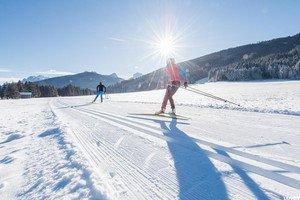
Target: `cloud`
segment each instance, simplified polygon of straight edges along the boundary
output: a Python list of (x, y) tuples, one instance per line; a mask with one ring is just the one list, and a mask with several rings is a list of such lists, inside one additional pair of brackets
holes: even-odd
[(50, 70), (38, 72), (36, 72), (36, 74), (43, 75), (58, 76), (70, 75), (74, 74), (74, 73), (66, 71), (59, 71), (54, 69), (50, 69)]
[(112, 37), (108, 37), (109, 40), (112, 40), (118, 42), (122, 42), (122, 43), (126, 42), (126, 40), (119, 38)]
[(4, 83), (8, 82), (9, 83), (13, 82), (17, 82), (22, 78), (14, 77), (0, 77), (0, 85), (2, 85)]
[(11, 70), (4, 68), (0, 68), (0, 73), (3, 72), (10, 72)]

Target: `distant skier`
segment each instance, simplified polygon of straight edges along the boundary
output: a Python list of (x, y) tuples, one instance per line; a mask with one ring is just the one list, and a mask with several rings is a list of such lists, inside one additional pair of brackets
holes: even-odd
[(97, 89), (96, 87), (97, 93), (95, 99), (91, 102), (94, 103), (98, 97), (99, 95), (101, 99), (101, 102), (103, 102), (103, 96), (106, 92), (106, 88), (102, 83), (101, 81), (98, 86), (97, 84)]
[(165, 113), (166, 107), (168, 101), (170, 102), (171, 108), (172, 110), (170, 114), (176, 115), (175, 108), (175, 106), (173, 98), (172, 98), (180, 86), (182, 79), (184, 82), (184, 86), (187, 87), (187, 80), (186, 71), (178, 66), (175, 62), (175, 58), (171, 58), (167, 60), (167, 65), (165, 69), (167, 74), (168, 75), (170, 80), (170, 84), (167, 86), (164, 98), (162, 103), (161, 108), (158, 112), (154, 113), (157, 115)]

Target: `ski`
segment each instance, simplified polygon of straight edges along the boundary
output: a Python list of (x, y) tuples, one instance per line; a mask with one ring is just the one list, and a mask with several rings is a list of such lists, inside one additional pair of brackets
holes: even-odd
[(160, 117), (169, 118), (181, 120), (188, 120), (191, 118), (180, 115), (167, 114), (163, 114), (147, 113), (127, 113), (130, 115), (148, 116), (153, 116)]

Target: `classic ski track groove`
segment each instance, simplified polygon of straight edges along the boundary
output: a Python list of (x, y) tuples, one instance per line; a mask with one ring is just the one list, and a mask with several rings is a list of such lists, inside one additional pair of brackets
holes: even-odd
[[(136, 179), (135, 183), (138, 184), (141, 182), (139, 181), (143, 181), (144, 185), (143, 189), (145, 192), (145, 186), (149, 186), (151, 184), (152, 187), (148, 188), (151, 190), (154, 190), (152, 189), (155, 184), (154, 184), (151, 182), (150, 184), (145, 182), (149, 182), (150, 178), (149, 180), (150, 175), (149, 175), (144, 172), (136, 165), (132, 164), (133, 163), (121, 154), (114, 148), (113, 149), (113, 144), (110, 143), (105, 140), (106, 139), (101, 138), (101, 140), (99, 140), (98, 135), (93, 139), (96, 139), (96, 141), (102, 143), (104, 148), (106, 148), (106, 153), (108, 149), (109, 150), (111, 151), (120, 158), (122, 158), (122, 160), (124, 163), (125, 164), (120, 166), (128, 166), (133, 169), (134, 169), (145, 178), (143, 179), (139, 178), (141, 177), (136, 177)], [(160, 198), (161, 197), (163, 197), (163, 194), (161, 193), (159, 191), (154, 193), (157, 194), (159, 193)], [(116, 162), (120, 162), (121, 159), (118, 159), (114, 161)], [(107, 154), (108, 158), (109, 157), (113, 154), (109, 153), (111, 154)], [(107, 146), (109, 146), (112, 148), (107, 148)], [(162, 187), (158, 188), (155, 190), (160, 189), (162, 189), (160, 188)], [(125, 168), (124, 168), (125, 170), (127, 169)], [(132, 175), (131, 172), (130, 175)], [(103, 141), (105, 142), (102, 142)]]
[[(238, 160), (217, 154), (207, 150), (204, 150), (209, 157), (213, 158), (222, 162), (228, 163), (228, 164), (240, 167), (248, 171), (255, 173), (264, 177), (267, 178), (274, 180), (278, 182), (297, 189), (300, 189), (300, 184), (298, 180), (284, 176), (280, 174), (257, 167)], [(101, 118), (106, 118), (105, 122), (106, 121), (108, 120), (113, 122), (118, 123), (123, 126), (126, 126), (133, 129), (136, 128), (135, 130), (151, 136), (165, 140), (169, 139), (168, 138), (163, 136), (164, 135), (158, 135), (153, 131), (146, 130), (135, 125), (132, 125), (132, 123), (124, 122), (124, 119), (118, 120), (114, 119), (117, 117), (120, 118), (124, 118), (121, 116), (117, 116), (113, 115), (114, 117), (115, 118), (110, 117), (103, 113), (91, 110), (85, 109), (75, 108), (71, 108), (80, 112), (99, 116), (102, 117), (97, 119), (104, 120)], [(280, 168), (284, 167), (285, 168), (288, 166), (288, 168), (291, 167), (295, 169), (298, 167), (292, 166), (281, 163)], [(215, 147), (219, 147), (224, 148), (224, 147), (218, 145)], [(143, 124), (144, 127), (146, 125), (140, 122), (139, 123), (139, 124)], [(232, 152), (240, 152), (236, 150), (235, 150)], [(273, 164), (274, 163), (278, 163), (271, 160)], [(134, 123), (138, 122), (130, 120)], [(176, 142), (180, 145), (183, 145), (178, 142)], [(250, 154), (246, 154), (247, 156), (252, 155)], [(211, 145), (213, 143), (207, 143)], [(225, 150), (228, 151), (227, 147)], [(270, 161), (269, 158), (268, 161)], [(201, 141), (204, 142), (206, 141)]]
[[(176, 187), (177, 186), (177, 182), (173, 181), (175, 180), (170, 179), (167, 177), (164, 178), (170, 181), (168, 182), (167, 184), (166, 182), (164, 187), (168, 187), (170, 186), (170, 182)], [(91, 130), (93, 129), (97, 131), (95, 132), (101, 132), (101, 129), (93, 127), (88, 127), (87, 124), (84, 124), (84, 126), (85, 126)], [(107, 145), (114, 146), (115, 148), (115, 145), (109, 142), (108, 141), (101, 137), (100, 141), (101, 140), (103, 140), (107, 142), (106, 146)], [(123, 149), (124, 153), (126, 152), (128, 157), (130, 157), (130, 153), (127, 149), (120, 147), (118, 147)], [(145, 159), (143, 167), (139, 167), (139, 170), (144, 170), (144, 167), (149, 156)], [(121, 155), (119, 156), (124, 158), (122, 159), (126, 159), (129, 162), (132, 162), (125, 158), (117, 151), (114, 152), (116, 152)], [(99, 133), (98, 135), (97, 133), (94, 138), (99, 139), (100, 137)], [(149, 177), (150, 175), (152, 179), (154, 175), (146, 173), (148, 174)], [(177, 191), (173, 188), (169, 189), (172, 190), (174, 192), (176, 192)], [(155, 178), (159, 179), (159, 176), (155, 176)], [(134, 134), (130, 134), (126, 136), (131, 136)], [(162, 180), (159, 181), (165, 182), (163, 178)], [(132, 166), (134, 167), (138, 167), (135, 165)], [(129, 165), (131, 165), (133, 164), (129, 163)], [(161, 176), (164, 176), (162, 173)], [(157, 151), (156, 149), (155, 154)], [(97, 140), (98, 143), (99, 140)], [(89, 116), (92, 117), (94, 116)], [(124, 137), (123, 135), (122, 138)], [(171, 192), (170, 194), (172, 194)]]
[[(105, 148), (105, 145), (96, 145), (89, 141), (89, 145), (85, 145), (85, 146), (89, 146), (91, 145), (96, 147), (94, 148), (88, 148), (90, 149), (85, 151), (88, 153), (94, 154), (94, 157), (96, 157), (96, 155), (101, 155), (102, 159), (108, 163), (108, 164), (113, 162), (116, 163), (120, 162), (120, 160), (121, 159), (112, 161), (111, 154), (109, 154), (108, 155), (107, 150), (110, 151), (110, 149), (100, 151), (102, 146)], [(142, 196), (137, 196), (138, 192), (134, 193), (133, 191), (136, 191), (136, 188), (131, 184), (127, 184), (123, 182), (122, 186), (127, 188), (126, 192), (130, 192), (132, 197), (137, 197), (142, 198)], [(115, 169), (115, 171), (121, 170), (120, 167), (123, 168), (122, 173), (117, 174), (123, 178), (123, 179), (128, 181), (128, 179), (134, 180), (135, 177), (130, 174), (131, 175), (127, 177), (126, 175), (124, 178), (124, 172), (128, 174), (129, 169), (128, 171), (124, 166), (120, 165), (119, 168)], [(90, 134), (85, 131), (88, 129), (83, 129), (82, 127), (78, 129), (80, 129), (80, 133), (85, 133), (85, 136), (90, 135)], [(87, 141), (92, 138), (90, 137), (89, 137), (79, 140), (83, 143), (87, 143), (83, 141)], [(103, 161), (100, 161), (98, 158), (99, 163), (103, 163)], [(74, 120), (78, 118), (73, 116)], [(136, 182), (141, 180), (135, 180), (137, 181), (132, 181), (136, 183)], [(95, 151), (99, 153), (96, 154), (94, 153)], [(144, 191), (147, 193), (149, 193), (149, 191)], [(83, 126), (85, 125), (80, 124)], [(95, 140), (94, 138), (91, 139)], [(139, 186), (138, 184), (136, 185)]]
[[(140, 191), (135, 188), (132, 186), (136, 186), (138, 187), (146, 193), (150, 194), (149, 193), (149, 190), (145, 190), (146, 186), (150, 185), (146, 183), (142, 180), (146, 178), (144, 178), (139, 176), (133, 176), (133, 173), (129, 173), (128, 167), (126, 167), (131, 165), (125, 165), (129, 163), (121, 164), (120, 165), (120, 161), (124, 162), (125, 160), (126, 159), (120, 160), (122, 159), (116, 159), (111, 155), (115, 155), (110, 152), (114, 151), (113, 148), (108, 148), (108, 144), (103, 143), (105, 142), (99, 140), (95, 140), (95, 138), (93, 138), (98, 144), (101, 143), (103, 144), (101, 145), (97, 145), (96, 149), (102, 150), (99, 152), (101, 152), (106, 155), (102, 157), (105, 158), (102, 160), (106, 160), (106, 163), (117, 163), (118, 161), (118, 168), (113, 170), (118, 171), (118, 176), (120, 176), (125, 180), (131, 179), (135, 184), (127, 184), (123, 183), (123, 185), (128, 185), (126, 186), (130, 189), (126, 191)], [(140, 193), (139, 192), (135, 192), (133, 196), (140, 198), (144, 197), (135, 195)], [(141, 180), (142, 182), (144, 187), (142, 187)], [(82, 125), (82, 126), (88, 128), (84, 125)], [(156, 193), (155, 193), (156, 195), (158, 194)], [(97, 155), (99, 154), (98, 152)], [(124, 173), (125, 171), (125, 175)]]
[[(162, 168), (158, 171), (151, 170), (153, 171), (151, 171), (154, 176), (162, 183), (164, 183), (164, 188), (167, 187), (169, 187), (171, 183), (175, 188), (177, 183), (174, 179), (170, 179), (167, 175), (160, 172), (166, 169), (165, 168)], [(204, 199), (203, 195), (194, 191), (194, 193), (190, 195), (188, 190), (184, 193), (187, 194), (189, 194), (189, 195), (188, 198), (189, 199), (199, 199), (200, 197), (203, 199)], [(249, 197), (253, 197), (251, 193), (251, 192), (243, 190), (239, 188), (238, 191), (242, 191), (241, 193), (245, 194), (243, 195), (248, 195)], [(174, 199), (174, 194), (176, 194), (177, 190), (173, 188), (170, 189), (173, 191), (173, 195), (171, 191), (170, 196), (168, 199)], [(237, 179), (236, 181), (243, 184), (243, 183), (241, 180)], [(230, 184), (230, 187), (236, 189), (232, 184)], [(98, 128), (94, 129), (97, 130), (101, 132), (101, 129), (96, 129)], [(158, 174), (156, 176), (154, 172), (158, 172)], [(93, 116), (88, 115), (89, 117), (94, 118)], [(130, 136), (134, 134), (131, 134), (127, 136)], [(162, 179), (158, 177), (163, 177), (163, 179)], [(124, 159), (123, 155), (121, 158)], [(74, 117), (77, 119), (78, 119), (78, 117)], [(93, 128), (89, 128), (90, 130)], [(125, 149), (123, 148), (123, 150), (127, 150)], [(164, 181), (167, 180), (168, 182)], [(76, 114), (79, 115), (79, 113)], [(86, 124), (83, 125), (86, 126)], [(229, 183), (226, 184), (229, 185)], [(82, 118), (81, 121), (83, 120)], [(145, 161), (146, 163), (146, 158)], [(189, 196), (192, 195), (194, 196)], [(162, 197), (161, 195), (160, 198)], [(96, 119), (98, 119), (97, 117)], [(103, 139), (102, 137), (101, 139)], [(110, 153), (109, 155), (111, 155)], [(197, 183), (196, 185), (198, 185)], [(99, 138), (99, 135), (98, 136)]]
[[(200, 139), (192, 137), (190, 137), (192, 140), (196, 142), (204, 145), (213, 148), (225, 151), (233, 154), (260, 162), (272, 166), (287, 170), (288, 171), (300, 174), (300, 167), (295, 166), (270, 159), (261, 157), (262, 156), (255, 155), (237, 150), (232, 148), (223, 146), (216, 144)], [(93, 112), (96, 114), (100, 114), (109, 116), (133, 123), (153, 129), (158, 131), (162, 131), (162, 129), (154, 126), (129, 119), (121, 116), (98, 111), (94, 110), (87, 109), (83, 109), (84, 111), (88, 111)]]
[[(80, 129), (80, 127), (78, 128), (78, 127), (74, 130), (73, 128), (72, 131), (77, 139), (76, 143), (79, 144), (78, 146), (86, 157), (87, 157), (89, 162), (92, 166), (94, 169), (98, 169), (99, 163), (103, 163), (99, 160), (98, 156), (99, 157), (100, 155), (103, 160), (104, 158), (101, 153), (96, 156), (93, 152), (95, 151), (88, 150), (90, 144), (91, 145), (93, 146), (95, 144), (90, 143), (89, 145), (85, 145), (87, 144), (85, 140), (83, 139), (82, 138), (82, 134), (78, 134), (77, 131), (78, 130)], [(97, 170), (95, 170), (98, 175), (102, 177), (104, 177), (100, 174), (99, 174)], [(81, 133), (85, 133), (85, 130), (81, 130)], [(61, 102), (58, 103), (62, 104)], [(96, 168), (95, 166), (96, 164)]]
[[(176, 187), (177, 186), (177, 182), (176, 182), (173, 180), (166, 177), (166, 179), (169, 179), (169, 182), (167, 183), (165, 183), (164, 187), (169, 187), (170, 185), (170, 181), (172, 184), (172, 185)], [(131, 164), (133, 168), (134, 167), (138, 167), (136, 165), (132, 165), (132, 164), (129, 160), (123, 157), (123, 155), (120, 155), (120, 157), (127, 160), (129, 162), (127, 163), (130, 167)], [(124, 149), (127, 153), (128, 156), (131, 153), (127, 151), (129, 150), (127, 150), (123, 148), (123, 151)], [(173, 188), (169, 189), (173, 191), (173, 194), (177, 191)], [(151, 177), (152, 180), (154, 178), (151, 176), (154, 176), (147, 173), (149, 177)], [(94, 129), (101, 132), (101, 129), (96, 128)], [(112, 144), (108, 142), (109, 145), (113, 146), (115, 144)], [(166, 182), (163, 179), (159, 181)], [(101, 138), (101, 140), (106, 140), (103, 138)], [(139, 168), (139, 170), (144, 170), (141, 168)], [(98, 133), (96, 137), (99, 137)], [(129, 135), (127, 136), (129, 136), (133, 135), (131, 134)], [(170, 197), (172, 193), (171, 191), (170, 195)], [(94, 116), (89, 116), (92, 117)]]
[[(104, 162), (98, 158), (99, 156), (108, 163), (106, 158), (111, 156), (103, 156), (103, 153), (97, 149), (101, 149), (98, 146), (91, 142), (89, 142), (87, 141), (91, 138), (83, 138), (82, 135), (83, 132), (85, 136), (86, 135), (89, 133), (85, 132), (87, 131), (81, 128), (83, 127), (78, 127), (73, 131), (75, 134), (76, 138), (77, 138), (79, 143), (81, 143), (80, 148), (81, 146), (84, 150), (83, 153), (90, 158), (91, 158), (92, 162), (93, 162), (97, 165), (96, 166), (102, 165), (100, 164)], [(136, 188), (130, 187), (128, 186), (132, 186), (125, 183), (123, 183), (122, 186), (128, 189), (126, 191), (131, 194), (132, 197), (136, 197), (136, 195), (133, 191), (137, 190), (136, 189)], [(95, 171), (99, 167), (94, 167)], [(95, 146), (96, 147), (92, 149), (91, 146)], [(68, 113), (71, 117), (72, 117), (72, 114)], [(80, 133), (76, 132), (80, 129)], [(76, 119), (78, 118), (74, 117), (72, 118)], [(99, 153), (95, 154), (95, 151)], [(133, 177), (128, 177), (131, 178)], [(121, 174), (120, 176), (122, 176)]]
[[(244, 121), (246, 120), (239, 119), (237, 126), (242, 124), (244, 126), (251, 127), (251, 125), (249, 125), (249, 121)], [(230, 124), (225, 122), (223, 121), (225, 120), (218, 120), (218, 123), (220, 123), (225, 126), (231, 128), (229, 127), (233, 126), (232, 121)], [(248, 111), (250, 112), (266, 114), (274, 114), (285, 115), (287, 114), (276, 113), (262, 112)], [(125, 101), (117, 101), (115, 102), (122, 103), (135, 103), (137, 102)], [(208, 119), (210, 118), (202, 118), (202, 120), (208, 123), (212, 121)], [(225, 108), (221, 110), (234, 111), (238, 111), (240, 110), (231, 109), (227, 109)], [(281, 130), (280, 126), (279, 128), (278, 126), (277, 130), (286, 131), (283, 129)], [(189, 105), (177, 105), (183, 107)], [(203, 108), (210, 109), (210, 107), (209, 107), (205, 107)], [(198, 130), (200, 129), (197, 127), (192, 127), (195, 128)], [(264, 125), (262, 124), (258, 125), (264, 127)], [(298, 173), (300, 173), (300, 167), (298, 170)], [(214, 115), (214, 117), (218, 117), (217, 115)], [(218, 110), (222, 108), (216, 108)], [(267, 126), (265, 129), (268, 130)], [(245, 109), (244, 112), (247, 112)], [(111, 101), (109, 102), (113, 102), (115, 101)], [(221, 116), (220, 119), (222, 119)], [(190, 120), (192, 119), (190, 118), (189, 118)], [(300, 116), (300, 115), (296, 115), (299, 116)], [(151, 104), (150, 102), (149, 104)], [(156, 104), (158, 104), (157, 102)], [(213, 107), (212, 109), (214, 109)], [(292, 114), (291, 116), (293, 116)], [(217, 119), (219, 118), (215, 118)]]
[[(139, 186), (141, 190), (142, 190), (146, 193), (149, 193), (149, 189), (150, 190), (153, 191), (153, 195), (149, 195), (149, 198), (152, 199), (154, 194), (155, 194), (157, 198), (161, 198), (164, 197), (164, 199), (170, 199), (174, 198), (174, 193), (175, 195), (176, 191), (174, 188), (171, 188), (171, 191), (167, 193), (169, 193), (169, 197), (167, 198), (165, 195), (167, 191), (164, 191), (162, 194), (160, 191), (161, 187), (170, 187), (166, 184), (157, 188), (159, 186), (149, 181), (153, 179), (149, 179), (148, 175), (146, 176), (145, 172), (137, 166), (132, 164), (127, 158), (125, 158), (115, 150), (114, 145), (106, 141), (105, 145), (103, 142), (105, 139), (101, 138), (101, 140), (99, 140), (90, 134), (88, 135), (92, 136), (85, 139), (87, 140), (90, 138), (94, 139), (96, 143), (100, 143), (104, 144), (100, 146), (99, 145), (94, 149), (89, 149), (91, 150), (86, 152), (91, 152), (91, 153), (97, 149), (101, 149), (102, 146), (105, 150), (100, 152), (96, 155), (100, 155), (101, 153), (106, 154), (103, 158), (108, 163), (118, 163), (119, 168), (124, 168), (120, 170), (119, 171), (118, 175), (122, 177), (124, 181), (128, 181), (128, 179), (132, 179), (135, 184), (128, 184), (124, 183), (123, 185), (134, 185), (127, 191), (136, 191), (136, 188), (133, 186)], [(129, 166), (137, 171), (140, 176), (138, 177), (133, 175), (132, 171), (128, 170), (129, 169), (124, 166)], [(114, 159), (114, 161), (110, 161), (112, 160), (112, 154), (105, 152), (110, 152), (112, 151), (115, 155), (119, 156), (119, 159)], [(87, 129), (82, 129), (80, 133), (85, 132), (85, 135), (87, 135), (86, 131), (84, 130), (88, 129), (91, 130), (84, 124), (80, 124), (86, 128)], [(144, 196), (139, 196), (139, 199), (144, 198), (146, 197)], [(119, 164), (120, 162), (121, 161), (125, 162), (125, 164)], [(141, 186), (141, 183), (142, 179), (144, 184), (145, 185)], [(127, 173), (127, 176), (124, 176), (124, 172)], [(77, 117), (73, 117), (74, 119), (78, 119), (78, 115)], [(135, 194), (139, 194), (138, 190)], [(106, 147), (111, 145), (111, 148)], [(154, 192), (153, 189), (158, 190)], [(89, 145), (93, 144), (89, 142)], [(150, 183), (146, 183), (146, 182), (150, 182)]]
[(146, 116), (151, 117), (156, 117), (160, 118), (159, 117), (163, 118), (174, 119), (186, 121), (190, 120), (190, 118), (185, 116), (180, 115), (176, 115), (178, 114), (172, 116), (172, 114), (168, 113), (160, 114), (142, 113), (128, 113), (129, 116), (141, 116), (148, 117)]
[[(124, 154), (126, 152), (125, 156), (128, 156), (126, 157), (125, 157), (116, 150), (114, 148), (112, 151), (125, 161), (127, 166), (129, 166), (145, 176), (146, 178), (147, 176), (146, 180), (151, 180), (153, 179), (153, 175), (143, 170), (144, 169), (136, 165), (132, 164), (132, 161), (127, 158), (127, 157), (131, 157), (129, 156), (129, 152), (127, 149), (121, 148), (124, 150)], [(164, 194), (160, 193), (159, 197), (164, 197), (162, 196), (165, 195), (165, 193), (169, 193), (169, 196), (172, 196), (172, 194), (175, 194), (177, 190), (172, 187), (170, 187), (170, 182), (172, 182), (171, 180), (168, 184), (162, 179), (160, 181), (165, 184), (162, 186), (156, 185), (152, 182), (151, 181), (152, 187), (149, 188), (152, 188), (153, 186), (160, 187), (156, 189), (162, 190), (160, 189), (165, 188), (169, 188), (169, 190), (168, 191), (164, 191)], [(114, 145), (106, 141), (103, 138), (99, 139), (99, 135), (96, 136), (97, 142), (103, 140), (107, 143), (103, 145), (108, 145), (112, 146)], [(173, 185), (172, 183), (173, 187), (175, 185), (176, 187), (176, 182), (173, 181)], [(140, 179), (138, 178), (136, 179), (140, 181)], [(137, 184), (140, 182), (136, 182)], [(111, 155), (110, 153), (108, 156)], [(99, 129), (94, 129), (97, 130)], [(148, 185), (150, 184), (145, 184)], [(147, 187), (142, 187), (145, 188)], [(117, 160), (116, 161), (117, 163)]]

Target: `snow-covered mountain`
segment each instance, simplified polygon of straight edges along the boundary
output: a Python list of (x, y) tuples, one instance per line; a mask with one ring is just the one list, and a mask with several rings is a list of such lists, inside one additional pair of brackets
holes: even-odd
[(102, 75), (95, 72), (85, 72), (81, 73), (78, 73), (78, 74), (62, 76), (43, 80), (35, 82), (41, 85), (52, 85), (58, 88), (60, 88), (70, 84), (77, 86), (81, 88), (88, 88), (94, 91), (97, 85), (101, 80), (105, 85), (109, 85), (117, 83), (123, 80), (123, 79), (118, 77), (116, 73), (115, 73), (108, 75)]
[(111, 78), (119, 79), (119, 78), (116, 73), (113, 73), (109, 75)]
[(138, 72), (136, 73), (134, 73), (132, 78), (135, 79), (140, 77), (144, 74)]
[(25, 82), (23, 83), (28, 82), (35, 82), (44, 80), (49, 78), (51, 77), (47, 77), (42, 75), (37, 75), (39, 76), (30, 76), (28, 77), (23, 79), (22, 82)]

